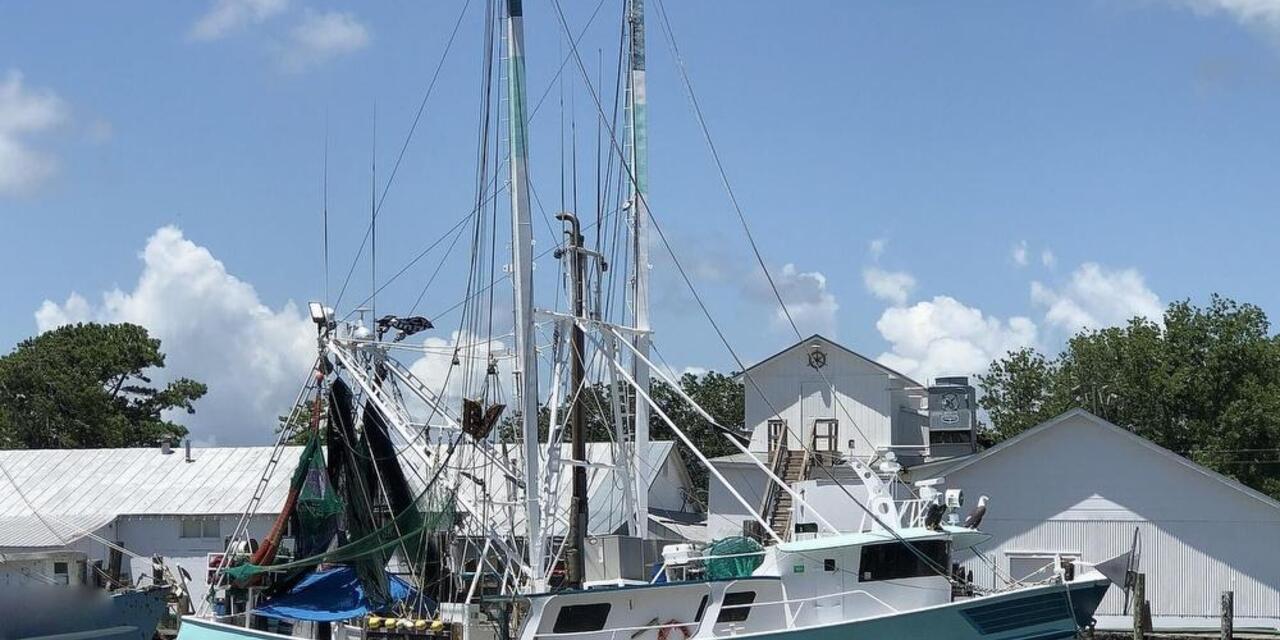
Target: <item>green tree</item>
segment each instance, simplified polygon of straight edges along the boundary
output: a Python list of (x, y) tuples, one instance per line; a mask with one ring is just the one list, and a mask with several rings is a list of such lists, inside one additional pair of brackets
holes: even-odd
[[(687, 372), (679, 380), (681, 389), (701, 406), (722, 426), (740, 432), (744, 427), (744, 398), (743, 385), (732, 376), (712, 371), (699, 376)], [(656, 380), (651, 388), (654, 401), (689, 438), (707, 458), (738, 453), (738, 449), (727, 440), (723, 431), (715, 427), (698, 413), (668, 385)], [(666, 439), (675, 440), (693, 484), (695, 495), (691, 497), (696, 504), (706, 507), (709, 472), (670, 428), (655, 412), (651, 412), (651, 433), (654, 439)]]
[(105, 324), (89, 323), (65, 326), (23, 341), (11, 353), (0, 358), (0, 448), (74, 448), (155, 446), (165, 437), (176, 439), (186, 435), (187, 429), (162, 417), (163, 412), (179, 409), (194, 414), (194, 402), (208, 391), (204, 384), (182, 377), (160, 388), (153, 385), (147, 371), (164, 367), (165, 358), (158, 339), (150, 338), (145, 328), (131, 324)]
[[(712, 371), (702, 375), (684, 374), (679, 381), (681, 389), (707, 411), (720, 425), (739, 432), (744, 425), (744, 398), (742, 385), (732, 376)], [(682, 430), (707, 458), (739, 452), (722, 434), (682, 399), (671, 386), (660, 380), (654, 380), (650, 388), (653, 401)], [(597, 383), (587, 387), (583, 393), (586, 440), (592, 442), (607, 442), (615, 440), (609, 384)], [(650, 411), (650, 433), (653, 440), (674, 440), (693, 483), (695, 494), (689, 497), (698, 506), (706, 506), (709, 472), (655, 411)], [(507, 413), (499, 427), (503, 438), (513, 439), (519, 428), (511, 415)], [(550, 412), (544, 407), (540, 413), (540, 440), (546, 442)], [(558, 420), (565, 421), (570, 404), (567, 398), (558, 409)], [(631, 393), (619, 401), (625, 406), (634, 406), (635, 394)]]
[(1214, 295), (1206, 308), (1182, 301), (1169, 304), (1160, 323), (1137, 317), (1122, 327), (1083, 331), (1071, 338), (1062, 353), (1052, 360), (1031, 349), (1013, 352), (992, 363), (988, 373), (979, 377), (982, 407), (987, 410), (994, 440), (1006, 439), (1072, 407), (1080, 407), (1270, 495), (1280, 497), (1280, 377), (1280, 337), (1272, 334), (1268, 319), (1260, 308)]

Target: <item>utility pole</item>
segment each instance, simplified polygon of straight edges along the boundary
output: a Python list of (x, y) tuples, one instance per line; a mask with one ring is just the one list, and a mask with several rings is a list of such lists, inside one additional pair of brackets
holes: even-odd
[(569, 517), (569, 538), (565, 553), (567, 573), (567, 586), (581, 588), (585, 575), (585, 541), (588, 523), (588, 504), (586, 462), (586, 435), (583, 409), (585, 389), (585, 333), (581, 323), (586, 321), (585, 304), (585, 267), (586, 257), (579, 222), (574, 214), (566, 212), (556, 215), (557, 219), (568, 223), (566, 250), (556, 252), (559, 258), (566, 251), (570, 254), (571, 294), (572, 312), (576, 320), (571, 331), (571, 377), (570, 394), (573, 401), (570, 410), (570, 421), (573, 465), (572, 470), (572, 494)]
[(541, 511), (539, 494), (538, 385), (536, 350), (533, 319), (533, 291), (532, 230), (529, 201), (526, 100), (523, 36), (522, 0), (506, 0), (508, 60), (510, 201), (512, 221), (512, 271), (514, 287), (514, 325), (517, 359), (515, 387), (518, 394), (525, 470), (526, 545), (528, 562), (532, 575), (531, 592), (545, 591), (544, 566), (545, 550), (540, 521)]
[[(641, 356), (648, 359), (650, 335), (649, 282), (648, 195), (647, 172), (647, 106), (645, 82), (644, 0), (628, 0), (629, 42), (627, 108), (630, 151), (629, 158), (633, 251), (633, 327), (638, 330), (631, 342)], [(634, 438), (631, 458), (636, 474), (634, 478), (635, 504), (631, 533), (642, 538), (648, 538), (648, 487), (641, 481), (642, 475), (638, 462), (649, 446), (649, 406), (637, 396), (634, 413)], [(650, 387), (650, 371), (641, 357), (632, 358), (632, 375), (639, 387), (647, 392)]]

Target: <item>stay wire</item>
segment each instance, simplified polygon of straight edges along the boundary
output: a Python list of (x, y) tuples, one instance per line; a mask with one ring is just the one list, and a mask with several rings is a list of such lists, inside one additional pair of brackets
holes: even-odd
[[(743, 363), (712, 316), (666, 237), (665, 233), (653, 214), (649, 210), (649, 219), (685, 283), (693, 295), (699, 307), (712, 326), (717, 335), (743, 372), (744, 376), (767, 402), (767, 397), (747, 372)], [(837, 481), (835, 484), (861, 509), (883, 528), (941, 575), (949, 580), (954, 580), (945, 569), (937, 567), (934, 562), (890, 527), (884, 524), (874, 512), (855, 497)], [(572, 52), (580, 72), (594, 100), (599, 113), (603, 116), (603, 108), (575, 45)], [(561, 26), (567, 33), (569, 29), (559, 0), (552, 0)], [(619, 155), (622, 155), (615, 131), (610, 130), (611, 145)], [(634, 189), (637, 185), (636, 178), (630, 167), (624, 167)], [(647, 206), (644, 195), (636, 189), (636, 197)], [(665, 12), (661, 12), (661, 1), (658, 0), (660, 12), (665, 20)], [(823, 470), (834, 480), (829, 470)], [(735, 437), (725, 433), (725, 437)], [(770, 407), (777, 413), (776, 408)]]
[[(724, 189), (731, 202), (733, 208), (759, 266), (764, 274), (773, 294), (798, 340), (804, 340), (804, 336), (800, 331), (769, 270), (743, 212), (704, 117), (672, 28), (664, 5), (661, 0), (655, 0), (665, 41), (670, 49), (678, 70), (687, 96), (692, 107), (701, 132), (715, 163)], [(854, 430), (874, 449), (874, 443), (862, 430), (837, 395), (833, 397), (839, 409), (849, 421)], [(813, 368), (828, 386), (832, 385), (831, 381), (819, 367)], [(800, 446), (805, 447), (803, 439)]]
[[(447, 42), (423, 96), (409, 130), (405, 138), (381, 195), (374, 209), (374, 222), (394, 181), (409, 145), (414, 135), (446, 61), (472, 0), (467, 0), (459, 13)], [(335, 308), (339, 305), (351, 278), (372, 232), (372, 220), (365, 233), (357, 252), (353, 259), (337, 298), (334, 303)]]
[[(376, 292), (380, 293), (390, 284), (421, 259), (428, 252), (424, 249), (407, 263), (389, 279), (377, 288)], [(542, 94), (538, 102), (530, 112), (529, 119), (533, 120), (539, 112), (540, 108), (552, 89), (556, 86), (555, 82), (556, 78), (553, 77)], [(578, 37), (579, 41), (584, 35), (598, 14), (599, 10), (604, 5), (604, 0), (600, 0), (597, 4), (590, 18), (579, 33)], [(428, 88), (427, 93), (424, 97), (422, 106), (420, 105), (418, 114), (409, 133), (410, 138), (413, 134), (413, 129), (415, 129), (422, 114), (422, 110), (425, 106), (427, 98), (430, 96), (431, 90), (434, 86), (435, 80), (434, 75), (432, 83)], [(545, 210), (533, 189), (533, 185), (530, 182), (530, 187), (535, 201), (538, 205), (549, 231), (554, 235), (554, 230), (549, 223)], [(349, 282), (353, 270), (360, 256), (359, 251), (354, 258), (348, 273), (344, 281), (344, 285), (342, 291), (344, 292)], [(566, 55), (560, 64), (561, 71), (571, 58), (571, 56)], [(498, 192), (491, 195), (490, 198), (495, 198), (502, 191), (506, 189), (505, 184), (499, 188)], [(391, 175), (393, 180), (400, 163), (399, 157)], [(369, 229), (366, 229), (366, 236), (361, 245), (361, 251), (368, 240)], [(341, 301), (342, 293), (340, 292), (338, 300), (334, 302), (332, 306), (336, 308)], [(359, 304), (355, 306), (358, 307), (370, 302), (370, 298), (366, 298)], [(450, 44), (457, 32), (457, 24), (455, 24), (454, 33), (450, 39)], [(457, 224), (464, 224), (468, 218), (465, 218)], [(440, 240), (441, 242), (445, 236), (447, 238), (448, 231)], [(436, 75), (438, 76), (439, 72), (439, 68), (437, 68)], [(459, 21), (464, 17), (460, 14)], [(447, 56), (448, 50), (447, 46), (445, 53)], [(390, 178), (387, 187), (390, 188)], [(404, 152), (402, 147), (401, 158)], [(495, 176), (495, 184), (497, 181), (497, 176)], [(423, 297), (420, 293), (419, 300)], [(378, 208), (381, 208), (381, 200)], [(456, 229), (456, 225), (450, 231)], [(557, 71), (557, 76), (561, 72)], [(408, 141), (406, 138), (406, 146)]]

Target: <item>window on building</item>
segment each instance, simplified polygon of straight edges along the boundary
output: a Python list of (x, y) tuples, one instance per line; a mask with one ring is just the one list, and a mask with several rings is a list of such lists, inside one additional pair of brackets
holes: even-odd
[(594, 604), (572, 605), (561, 608), (558, 614), (553, 627), (553, 633), (576, 633), (598, 631), (604, 628), (611, 608), (610, 603), (596, 603)]
[(1056, 553), (1048, 552), (1006, 552), (1010, 577), (1020, 582), (1037, 582), (1048, 578), (1054, 575), (1057, 564), (1062, 560), (1077, 561), (1080, 557), (1079, 553), (1069, 552)]
[(862, 582), (936, 576), (940, 574), (945, 575), (950, 567), (950, 543), (942, 540), (929, 540), (906, 543), (897, 542), (863, 546), (861, 552), (859, 574)]
[(769, 420), (767, 424), (767, 446), (770, 453), (780, 449), (785, 441), (786, 425), (785, 420), (776, 419), (774, 420)]
[(814, 463), (831, 466), (838, 460), (839, 434), (839, 425), (837, 419), (819, 419), (814, 421), (813, 428), (813, 444), (815, 455)]
[(971, 444), (971, 433), (967, 430), (931, 430), (929, 437), (930, 444)]
[(216, 539), (221, 537), (220, 526), (220, 520), (216, 518), (182, 518), (181, 523), (180, 538), (211, 538)]
[(69, 566), (67, 562), (53, 562), (53, 579), (59, 584), (65, 585), (69, 584)]
[(757, 594), (753, 591), (726, 593), (716, 623), (741, 622), (747, 620), (751, 609), (749, 605), (754, 602)]

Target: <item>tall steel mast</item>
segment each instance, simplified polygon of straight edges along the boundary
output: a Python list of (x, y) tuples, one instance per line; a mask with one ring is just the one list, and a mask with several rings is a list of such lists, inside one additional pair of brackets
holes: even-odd
[(512, 269), (514, 288), (514, 327), (517, 356), (516, 387), (519, 394), (525, 468), (526, 533), (528, 561), (532, 576), (531, 591), (544, 591), (544, 542), (541, 527), (538, 421), (538, 368), (534, 335), (532, 229), (529, 202), (526, 102), (522, 7), (522, 0), (507, 0), (507, 61), (508, 67), (510, 196), (512, 223)]
[[(638, 330), (632, 340), (637, 352), (645, 358), (649, 356), (649, 268), (647, 156), (647, 103), (645, 93), (645, 48), (644, 7), (643, 0), (628, 0), (628, 15), (630, 38), (628, 70), (627, 107), (629, 142), (630, 197), (634, 264), (633, 269), (633, 327)], [(635, 483), (636, 513), (633, 534), (647, 539), (648, 527), (648, 487), (640, 480), (643, 476), (638, 465), (649, 444), (649, 405), (638, 397), (635, 403), (633, 456), (637, 464)], [(649, 390), (651, 373), (642, 358), (632, 358), (632, 374), (639, 388)]]

